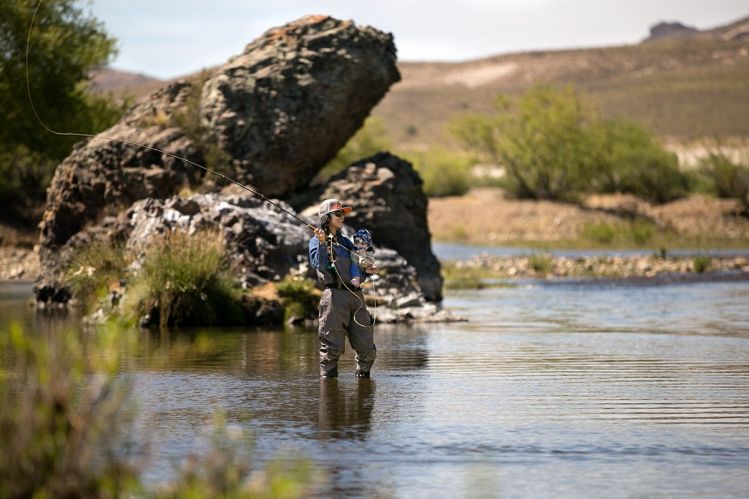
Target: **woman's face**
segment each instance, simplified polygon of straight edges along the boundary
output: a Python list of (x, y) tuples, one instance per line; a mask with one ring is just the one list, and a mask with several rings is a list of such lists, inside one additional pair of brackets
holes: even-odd
[(330, 213), (330, 227), (333, 232), (337, 231), (343, 226), (344, 222), (344, 214), (343, 210), (337, 210)]

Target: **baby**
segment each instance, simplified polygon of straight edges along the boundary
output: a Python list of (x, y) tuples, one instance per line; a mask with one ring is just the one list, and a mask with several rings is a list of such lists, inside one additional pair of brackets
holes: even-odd
[(360, 229), (355, 232), (353, 239), (356, 250), (351, 252), (351, 261), (350, 274), (352, 277), (351, 284), (358, 288), (363, 281), (367, 279), (363, 272), (376, 264), (373, 256), (374, 252), (372, 245), (372, 237), (369, 231), (365, 229)]

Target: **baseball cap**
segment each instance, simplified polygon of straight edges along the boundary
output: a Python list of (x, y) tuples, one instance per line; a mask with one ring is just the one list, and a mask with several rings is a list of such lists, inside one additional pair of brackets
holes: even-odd
[(345, 214), (351, 213), (352, 209), (351, 207), (346, 207), (342, 206), (338, 199), (331, 198), (325, 200), (320, 204), (318, 212), (320, 218), (334, 211), (339, 210), (343, 210)]

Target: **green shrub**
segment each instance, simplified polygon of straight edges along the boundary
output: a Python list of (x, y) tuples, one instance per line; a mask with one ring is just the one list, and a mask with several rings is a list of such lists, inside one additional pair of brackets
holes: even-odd
[(441, 267), (441, 271), (444, 282), (445, 289), (484, 289), (486, 285), (483, 279), (485, 273), (483, 269), (474, 267), (459, 266), (452, 262), (444, 262)]
[(711, 153), (701, 161), (699, 167), (701, 172), (709, 179), (712, 184), (714, 192), (720, 197), (737, 199), (741, 202), (745, 210), (749, 213), (749, 163), (745, 163), (735, 162), (721, 151), (716, 151)]
[(0, 218), (19, 219), (28, 221), (37, 220), (38, 213), (34, 213), (36, 206), (43, 204), (46, 195), (46, 191), (55, 169), (57, 161), (37, 152), (32, 151), (24, 146), (4, 147), (0, 146), (0, 204), (6, 213), (1, 214)]
[(708, 271), (712, 263), (712, 259), (708, 256), (701, 255), (695, 256), (692, 260), (692, 265), (694, 272), (701, 273)]
[(632, 221), (629, 227), (629, 233), (631, 238), (636, 244), (641, 245), (646, 244), (652, 237), (655, 231), (655, 227), (652, 222), (642, 219), (637, 219)]
[[(133, 497), (154, 498), (213, 497), (254, 498), (271, 497), (294, 498), (307, 496), (319, 475), (313, 472), (309, 462), (299, 456), (280, 455), (258, 470), (253, 470), (251, 448), (243, 432), (237, 428), (228, 429), (223, 416), (214, 416), (210, 445), (200, 453), (188, 456), (172, 482), (157, 489), (146, 489), (139, 474), (149, 462), (147, 439), (134, 450), (131, 435), (136, 414), (133, 402), (132, 376), (121, 376), (123, 361), (141, 352), (138, 348), (139, 334), (110, 325), (91, 334), (67, 330), (41, 334), (28, 334), (16, 323), (7, 331), (0, 331), (0, 408), (0, 497), (84, 497)], [(205, 354), (207, 344), (212, 338), (199, 339), (190, 344), (180, 344), (177, 354)], [(173, 357), (178, 340), (170, 344), (169, 358)], [(153, 354), (163, 363), (164, 352), (158, 351)]]
[(312, 319), (316, 317), (319, 303), (320, 294), (312, 280), (303, 278), (296, 278), (291, 276), (287, 276), (280, 282), (276, 284), (276, 289), (279, 295), (283, 299), (284, 305), (284, 320), (288, 322), (307, 318)]
[(596, 188), (597, 192), (617, 192), (630, 193), (653, 202), (661, 203), (682, 197), (688, 190), (687, 177), (679, 171), (677, 155), (668, 151), (655, 139), (655, 135), (639, 125), (619, 119), (598, 123), (598, 129), (593, 132), (599, 134), (601, 159), (597, 169)]
[(614, 226), (606, 222), (600, 221), (602, 222), (587, 223), (583, 226), (582, 233), (583, 237), (590, 240), (598, 243), (607, 245), (611, 243), (616, 235), (617, 232)]
[(551, 273), (554, 269), (554, 259), (551, 255), (547, 254), (534, 254), (529, 257), (529, 265), (531, 269), (538, 273), (545, 274)]
[(181, 231), (173, 231), (153, 240), (145, 256), (142, 269), (135, 286), (144, 285), (146, 298), (140, 312), (148, 311), (153, 305), (158, 309), (160, 325), (230, 325), (242, 323), (238, 297), (231, 280), (225, 271), (225, 247), (221, 234), (215, 231), (203, 231), (190, 235)]
[(105, 297), (112, 287), (116, 287), (125, 277), (125, 271), (129, 262), (129, 258), (123, 245), (117, 242), (109, 241), (94, 241), (79, 250), (69, 264), (64, 276), (64, 281), (70, 288), (74, 296), (88, 309), (95, 306), (99, 300)]
[(452, 152), (439, 148), (435, 148), (422, 152), (407, 153), (406, 158), (411, 162), (423, 180), (424, 184), (423, 188), (426, 195), (430, 197), (455, 196), (464, 194), (469, 190), (471, 182), (471, 176), (470, 172), (471, 160), (466, 154)]
[(468, 115), (453, 122), (451, 129), (469, 149), (476, 152), (493, 164), (506, 168), (507, 175), (502, 180), (510, 192), (521, 198), (561, 200), (577, 200), (580, 194), (586, 192), (628, 192), (655, 202), (667, 202), (687, 193), (687, 178), (679, 171), (677, 157), (659, 144), (653, 134), (636, 124), (625, 121), (602, 121), (598, 116), (596, 110), (583, 101), (570, 87), (559, 89), (536, 87), (514, 101), (500, 96), (497, 100), (497, 112), (493, 115)]
[(468, 148), (482, 155), (491, 163), (506, 168), (508, 185), (512, 193), (521, 198), (563, 200), (573, 198), (576, 193), (586, 189), (596, 166), (598, 155), (596, 139), (589, 131), (596, 118), (593, 110), (586, 106), (570, 87), (559, 90), (549, 88), (535, 87), (522, 96), (515, 102), (501, 96), (497, 98), (495, 115), (468, 115), (453, 122), (451, 129)]
[(3, 362), (0, 383), (0, 497), (115, 497), (124, 492), (133, 492), (136, 477), (134, 468), (122, 457), (122, 446), (132, 421), (132, 412), (125, 402), (131, 386), (129, 377), (118, 376), (122, 354), (133, 346), (134, 336), (112, 328), (103, 329), (93, 334), (81, 334), (70, 330), (56, 331), (46, 334), (27, 334), (16, 323), (7, 331), (0, 332), (0, 358)]

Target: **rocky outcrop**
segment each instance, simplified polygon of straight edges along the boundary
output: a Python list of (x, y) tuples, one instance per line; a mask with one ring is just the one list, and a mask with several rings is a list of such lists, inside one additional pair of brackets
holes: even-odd
[[(179, 230), (192, 234), (202, 230), (216, 231), (224, 239), (231, 275), (246, 289), (277, 281), (288, 275), (309, 276), (308, 243), (311, 236), (309, 229), (275, 207), (244, 191), (231, 187), (221, 193), (195, 194), (188, 197), (174, 196), (164, 200), (146, 199), (137, 202), (117, 219), (109, 218), (99, 225), (85, 229), (72, 238), (66, 249), (74, 253), (94, 240), (118, 240), (123, 243), (132, 261), (128, 274), (136, 275), (146, 252), (155, 238), (170, 231)], [(456, 320), (432, 303), (427, 303), (419, 285), (416, 271), (395, 250), (379, 247), (375, 253), (381, 275), (368, 282), (365, 289), (367, 299), (376, 311), (377, 320), (381, 322), (430, 321)], [(283, 309), (266, 300), (259, 300), (250, 293), (243, 297), (242, 308), (247, 324), (269, 324), (283, 319)], [(38, 291), (46, 300), (54, 301), (55, 287), (39, 287)], [(274, 202), (293, 213), (293, 209), (279, 200)], [(104, 319), (106, 312), (101, 308), (95, 317)]]
[(201, 101), (201, 116), (211, 138), (234, 159), (241, 180), (252, 184), (266, 195), (279, 196), (308, 183), (360, 127), (370, 111), (400, 77), (396, 65), (396, 52), (392, 36), (368, 27), (357, 27), (352, 21), (341, 21), (325, 16), (309, 16), (279, 28), (272, 29), (248, 45), (242, 54), (233, 58), (210, 77), (204, 86)]
[[(336, 198), (355, 209), (347, 219), (347, 223), (357, 228), (365, 228), (371, 231), (375, 243), (396, 250), (417, 272), (419, 285), (428, 301), (438, 301), (442, 300), (442, 281), (439, 262), (431, 251), (431, 237), (427, 223), (427, 199), (422, 188), (423, 182), (410, 163), (389, 153), (380, 153), (369, 158), (358, 161), (331, 179), (320, 199)], [(310, 208), (310, 212), (316, 212), (316, 206)]]
[(687, 26), (679, 22), (659, 22), (659, 23), (651, 27), (649, 37), (644, 40), (646, 42), (668, 38), (684, 38), (700, 34), (700, 30), (690, 26)]
[(147, 148), (95, 138), (79, 144), (74, 150), (57, 168), (47, 194), (47, 205), (41, 223), (40, 260), (45, 271), (56, 271), (61, 263), (57, 257), (61, 248), (88, 223), (116, 214), (130, 206), (136, 200), (148, 197), (163, 198), (171, 195), (184, 186), (196, 183), (202, 176), (202, 171), (172, 156), (149, 149), (154, 148), (195, 161), (203, 160), (191, 140), (178, 128), (162, 128), (156, 125), (143, 126), (145, 117), (171, 113), (183, 103), (190, 89), (189, 83), (178, 83), (156, 92), (148, 101), (132, 108), (119, 123), (98, 136), (143, 144)]
[(267, 195), (280, 196), (293, 188), (305, 185), (361, 125), (371, 109), (399, 77), (392, 36), (368, 27), (357, 27), (354, 23), (316, 15), (270, 30), (206, 78), (175, 82), (131, 108), (117, 125), (78, 146), (57, 169), (48, 192), (47, 207), (41, 223), (41, 260), (44, 270), (60, 268), (59, 251), (83, 227), (126, 209), (141, 198), (163, 199), (201, 181), (203, 170), (174, 157), (178, 155), (198, 164), (218, 154), (240, 179)]

